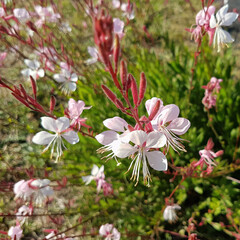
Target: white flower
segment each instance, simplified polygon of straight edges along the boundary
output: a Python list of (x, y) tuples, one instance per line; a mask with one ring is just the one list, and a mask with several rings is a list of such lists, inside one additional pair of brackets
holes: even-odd
[(14, 227), (13, 226), (10, 228), (8, 232), (8, 236), (10, 236), (12, 240), (19, 240), (22, 236), (22, 234), (23, 230), (22, 230), (20, 225)]
[(42, 206), (43, 203), (47, 197), (53, 195), (53, 190), (49, 185), (51, 181), (47, 179), (35, 179), (37, 180), (33, 180), (30, 185), (35, 189), (34, 194), (34, 200), (37, 205)]
[(16, 212), (17, 217), (17, 220), (22, 224), (24, 224), (25, 220), (26, 222), (27, 216), (25, 215), (31, 215), (32, 213), (32, 209), (25, 205), (23, 205), (23, 206), (19, 208), (17, 214)]
[(160, 151), (149, 151), (155, 148), (157, 149), (163, 147), (166, 143), (166, 138), (164, 134), (159, 132), (151, 132), (148, 134), (141, 130), (137, 130), (127, 134), (126, 138), (135, 145), (133, 147), (130, 143), (118, 142), (112, 146), (112, 150), (115, 156), (121, 158), (125, 158), (131, 156), (132, 161), (127, 172), (130, 170), (134, 162), (135, 162), (133, 169), (132, 175), (131, 179), (136, 180), (136, 186), (138, 182), (141, 165), (143, 165), (143, 175), (144, 183), (150, 186), (149, 182), (151, 179), (150, 173), (147, 165), (149, 164), (152, 168), (158, 171), (166, 171), (168, 166), (167, 160), (164, 154)]
[(17, 8), (13, 10), (13, 13), (16, 18), (21, 22), (23, 22), (27, 21), (30, 17), (29, 13), (28, 12), (25, 8)]
[(228, 4), (227, 4), (224, 6), (217, 12), (216, 17), (213, 15), (211, 16), (210, 23), (210, 27), (212, 28), (216, 28), (213, 41), (214, 47), (217, 45), (218, 47), (218, 52), (220, 52), (222, 46), (223, 47), (225, 44), (227, 47), (227, 43), (231, 43), (235, 41), (227, 31), (223, 30), (221, 26), (229, 26), (238, 18), (238, 14), (236, 13), (230, 12), (232, 13), (227, 13), (228, 9)]
[(106, 223), (108, 224), (106, 224), (101, 226), (99, 230), (99, 234), (104, 237), (105, 237), (105, 240), (120, 240), (120, 237), (121, 235), (116, 228), (113, 228), (113, 226), (114, 225)]
[(43, 69), (39, 69), (40, 65), (40, 64), (37, 60), (33, 60), (25, 59), (24, 62), (27, 66), (28, 68), (21, 71), (22, 75), (26, 76), (29, 80), (31, 75), (33, 79), (36, 80), (40, 77), (44, 77), (45, 73), (44, 75), (44, 71)]
[(68, 22), (63, 22), (60, 26), (59, 28), (61, 28), (59, 29), (65, 33), (71, 32), (72, 30), (72, 29), (69, 24)]
[(87, 50), (88, 48), (88, 52), (91, 57), (90, 59), (86, 60), (86, 64), (92, 64), (97, 62), (99, 58), (98, 51), (95, 47), (88, 47)]
[(92, 169), (91, 171), (91, 175), (87, 176), (83, 176), (82, 178), (86, 185), (87, 185), (93, 180), (100, 178), (104, 178), (104, 165), (102, 165), (99, 169), (98, 166), (94, 164)]
[(63, 84), (61, 86), (62, 89), (65, 94), (69, 94), (69, 92), (71, 92), (75, 91), (77, 86), (76, 83), (78, 81), (78, 77), (76, 73), (71, 73), (70, 71), (63, 69), (62, 69), (60, 74), (54, 74), (53, 78), (58, 82)]
[(170, 205), (165, 208), (163, 215), (164, 220), (171, 222), (175, 222), (177, 219), (176, 210), (180, 210), (182, 208), (179, 205), (175, 204), (174, 205)]
[(55, 132), (55, 134), (52, 134), (48, 132), (44, 131), (42, 131), (38, 133), (33, 137), (32, 141), (37, 144), (42, 145), (47, 145), (43, 152), (47, 151), (52, 144), (51, 153), (51, 158), (52, 156), (54, 151), (55, 145), (56, 147), (57, 154), (56, 161), (58, 161), (59, 157), (63, 154), (62, 149), (62, 145), (66, 150), (66, 148), (63, 142), (62, 137), (67, 141), (72, 144), (76, 144), (79, 140), (78, 134), (72, 130), (68, 130), (68, 129), (70, 125), (69, 119), (65, 117), (61, 117), (57, 119), (55, 119), (48, 117), (42, 117), (41, 120), (41, 125), (46, 129), (50, 131)]

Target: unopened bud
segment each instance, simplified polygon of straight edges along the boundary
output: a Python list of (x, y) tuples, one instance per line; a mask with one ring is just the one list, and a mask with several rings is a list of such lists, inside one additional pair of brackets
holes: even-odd
[(131, 79), (131, 88), (133, 99), (134, 105), (137, 106), (138, 100), (138, 93), (137, 84), (135, 78), (130, 74), (129, 73), (128, 78)]
[(127, 86), (127, 70), (126, 63), (122, 60), (120, 64), (120, 76), (122, 84), (124, 90), (126, 90)]
[(143, 100), (146, 89), (147, 83), (146, 78), (144, 73), (142, 72), (140, 76), (140, 81), (139, 94), (138, 107), (142, 101)]
[(111, 100), (114, 104), (117, 98), (115, 94), (107, 87), (105, 85), (101, 85), (102, 88), (104, 92), (109, 99), (110, 100)]
[(56, 102), (56, 98), (53, 96), (51, 96), (50, 103), (50, 113), (52, 113), (55, 107)]
[(149, 119), (150, 122), (154, 117), (155, 117), (159, 110), (161, 102), (160, 101), (159, 99), (155, 104), (151, 113), (148, 119)]

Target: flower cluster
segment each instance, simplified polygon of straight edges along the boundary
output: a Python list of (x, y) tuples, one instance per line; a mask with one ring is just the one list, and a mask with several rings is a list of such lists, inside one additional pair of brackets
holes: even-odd
[(205, 95), (203, 99), (202, 98), (202, 102), (206, 109), (211, 109), (211, 108), (216, 106), (216, 102), (217, 96), (215, 93), (219, 93), (219, 92), (221, 88), (220, 84), (223, 80), (222, 79), (218, 79), (214, 77), (213, 76), (210, 80), (210, 81), (206, 86), (202, 86), (203, 89), (205, 89)]
[(114, 228), (112, 224), (108, 224), (108, 223), (106, 224), (101, 226), (99, 230), (99, 234), (105, 238), (105, 240), (120, 240), (121, 235), (119, 231), (118, 233), (118, 231), (115, 227)]
[[(96, 138), (103, 146), (97, 151), (100, 153), (111, 151), (105, 158), (115, 158), (119, 166), (118, 158), (124, 158), (129, 157), (131, 161), (128, 171), (129, 171), (133, 165), (132, 178), (138, 184), (141, 165), (143, 169), (143, 175), (144, 183), (148, 186), (150, 186), (151, 176), (148, 168), (148, 164), (154, 169), (158, 171), (166, 171), (168, 167), (167, 159), (164, 153), (158, 150), (166, 145), (166, 150), (168, 150), (170, 145), (175, 151), (186, 151), (181, 142), (183, 140), (176, 135), (182, 135), (189, 129), (190, 123), (188, 119), (178, 117), (179, 113), (179, 109), (176, 105), (172, 104), (164, 106), (162, 100), (157, 98), (152, 98), (146, 102), (146, 107), (149, 117), (145, 122), (145, 129), (142, 129), (138, 124), (134, 127), (130, 126), (125, 120), (119, 117), (115, 117), (110, 119), (106, 119), (103, 123), (109, 130), (97, 135)], [(117, 133), (121, 131), (121, 135)]]
[[(53, 189), (49, 186), (50, 182), (50, 180), (46, 179), (31, 179), (27, 181), (23, 180), (22, 180), (16, 183), (15, 182), (14, 189), (15, 197), (16, 199), (19, 198), (23, 199), (25, 201), (32, 200), (34, 201), (36, 205), (42, 205), (46, 199), (48, 197), (53, 195)], [(24, 213), (26, 209), (27, 208), (24, 208)], [(19, 211), (22, 212), (23, 209)]]
[(186, 29), (191, 32), (193, 37), (200, 45), (201, 43), (202, 38), (207, 32), (209, 36), (209, 45), (213, 44), (214, 47), (218, 46), (217, 47), (217, 51), (220, 52), (221, 48), (230, 43), (234, 42), (234, 40), (228, 32), (222, 29), (222, 26), (229, 26), (233, 24), (233, 22), (237, 20), (238, 16), (238, 14), (233, 12), (229, 13), (228, 12), (228, 4), (225, 4), (216, 14), (216, 16), (214, 15), (215, 11), (215, 7), (213, 6), (209, 6), (198, 12), (196, 16), (196, 28), (194, 29)]

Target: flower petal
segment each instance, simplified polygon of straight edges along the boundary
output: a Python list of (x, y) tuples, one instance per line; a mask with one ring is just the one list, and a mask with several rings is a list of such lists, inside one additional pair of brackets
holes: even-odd
[(103, 124), (108, 128), (115, 131), (124, 132), (128, 125), (128, 123), (123, 119), (119, 117), (112, 117), (114, 118), (110, 118), (103, 121)]
[(75, 144), (79, 142), (79, 138), (78, 134), (74, 131), (69, 131), (67, 132), (63, 134), (62, 133), (62, 137), (70, 143), (73, 144)]
[(76, 82), (78, 81), (78, 77), (76, 73), (72, 73), (74, 74), (71, 74), (71, 81)]
[(138, 130), (131, 132), (128, 134), (129, 140), (130, 141), (139, 146), (142, 146), (145, 141), (146, 143), (147, 137), (147, 133), (141, 130)]
[(118, 134), (114, 131), (105, 131), (95, 136), (96, 140), (103, 145), (107, 145), (113, 142), (113, 141), (118, 139), (119, 134)]
[(48, 117), (41, 117), (41, 125), (46, 129), (50, 131), (57, 132), (58, 129), (56, 124), (56, 120), (54, 118)]
[(54, 74), (53, 77), (55, 81), (60, 82), (66, 82), (66, 79), (63, 75), (59, 74)]
[(221, 25), (224, 26), (228, 26), (232, 25), (233, 22), (236, 21), (239, 15), (236, 13), (230, 12), (232, 13), (228, 13), (224, 16), (224, 20), (223, 18)]
[(39, 69), (37, 73), (39, 77), (44, 77), (45, 74), (43, 69)]
[(77, 86), (76, 83), (72, 82), (67, 82), (65, 85), (65, 87), (69, 90), (73, 92), (74, 91), (75, 91)]
[(91, 174), (92, 176), (96, 176), (98, 174), (99, 170), (98, 166), (94, 164), (93, 165), (93, 169), (92, 167)]
[(159, 148), (163, 147), (166, 143), (167, 140), (164, 134), (159, 132), (150, 132), (148, 135), (146, 143), (146, 147), (149, 148)]
[(112, 142), (112, 151), (114, 154), (116, 156), (120, 158), (125, 158), (129, 156), (138, 150), (129, 144), (127, 143), (122, 143), (121, 141), (117, 140), (116, 140)]
[(158, 151), (153, 151), (151, 152), (146, 152), (146, 154), (148, 161), (149, 165), (154, 169), (158, 171), (166, 171), (168, 167), (167, 159), (165, 155), (162, 152)]
[(161, 112), (158, 118), (158, 123), (159, 125), (163, 125), (168, 122), (172, 121), (178, 117), (180, 111), (177, 105), (173, 104), (168, 104), (170, 105), (167, 105), (163, 107)]
[(57, 120), (55, 120), (58, 133), (59, 132), (61, 132), (69, 128), (70, 124), (69, 119), (66, 117), (62, 117), (58, 118)]
[(82, 176), (82, 179), (85, 183), (87, 186), (94, 178), (93, 177), (89, 175), (90, 176)]
[(227, 4), (225, 5), (218, 11), (216, 15), (217, 21), (218, 23), (222, 22), (220, 21), (223, 20), (226, 13), (227, 13), (229, 5), (228, 7), (228, 4)]
[(55, 136), (54, 134), (51, 134), (45, 131), (42, 131), (38, 133), (32, 138), (32, 142), (36, 144), (43, 145), (48, 145), (52, 140)]
[(210, 19), (210, 28), (216, 28), (217, 25), (215, 16), (213, 14)]
[(167, 127), (167, 129), (171, 130), (174, 133), (178, 135), (182, 135), (182, 134), (186, 133), (189, 128), (191, 124), (189, 120), (184, 118), (177, 118), (173, 120)]

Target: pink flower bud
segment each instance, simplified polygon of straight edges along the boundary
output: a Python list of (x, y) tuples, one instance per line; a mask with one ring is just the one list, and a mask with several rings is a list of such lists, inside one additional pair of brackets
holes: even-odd
[(147, 83), (146, 78), (144, 72), (142, 72), (140, 76), (140, 82), (139, 93), (139, 97), (138, 104), (139, 106), (142, 100), (143, 100), (146, 89)]
[(133, 99), (134, 105), (137, 106), (138, 100), (138, 93), (137, 84), (135, 78), (130, 74), (129, 73), (128, 78), (131, 79), (131, 88)]

